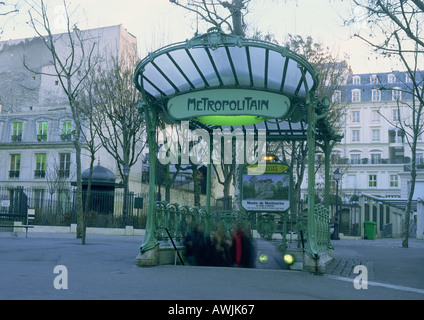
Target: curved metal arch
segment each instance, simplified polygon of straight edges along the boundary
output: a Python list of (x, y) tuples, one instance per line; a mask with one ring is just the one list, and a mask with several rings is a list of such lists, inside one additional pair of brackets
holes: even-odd
[(183, 93), (211, 88), (245, 88), (277, 92), (288, 96), (293, 99), (306, 99), (308, 95), (305, 86), (305, 80), (308, 84), (310, 92), (315, 92), (319, 82), (318, 75), (310, 63), (301, 56), (288, 49), (269, 42), (251, 39), (246, 39), (233, 35), (228, 35), (215, 30), (209, 32), (186, 41), (169, 45), (150, 53), (137, 65), (134, 75), (134, 81), (136, 86), (150, 102), (158, 102)]

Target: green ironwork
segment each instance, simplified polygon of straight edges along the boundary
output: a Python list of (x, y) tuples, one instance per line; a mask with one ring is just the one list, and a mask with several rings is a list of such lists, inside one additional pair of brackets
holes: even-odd
[(157, 201), (155, 204), (155, 238), (159, 241), (162, 246), (170, 246), (171, 244), (168, 234), (165, 229), (167, 229), (169, 233), (177, 244), (181, 245), (184, 238), (191, 229), (197, 224), (202, 224), (206, 231), (210, 222), (210, 217), (205, 210), (197, 207), (191, 207), (186, 205), (182, 206), (176, 203), (171, 204), (164, 201)]
[[(184, 206), (155, 203), (155, 176), (156, 154), (151, 150), (157, 150), (156, 131), (159, 116), (169, 123), (175, 123), (168, 113), (167, 104), (170, 99), (184, 94), (215, 89), (237, 89), (258, 90), (287, 96), (290, 101), (290, 109), (283, 118), (274, 119), (264, 118), (264, 121), (241, 127), (243, 131), (247, 129), (260, 130), (265, 128), (267, 141), (293, 141), (306, 140), (308, 144), (308, 206), (307, 223), (303, 220), (296, 223), (303, 229), (306, 241), (305, 252), (318, 262), (321, 250), (328, 250), (329, 233), (322, 230), (328, 227), (328, 212), (315, 205), (315, 146), (317, 141), (334, 141), (338, 138), (327, 118), (329, 98), (319, 99), (315, 96), (319, 81), (318, 75), (311, 65), (302, 57), (286, 48), (264, 41), (248, 39), (225, 34), (215, 28), (207, 33), (186, 41), (166, 46), (150, 54), (141, 61), (136, 68), (133, 81), (142, 94), (143, 102), (139, 107), (145, 118), (150, 152), (149, 209), (145, 237), (140, 249), (141, 253), (152, 249), (159, 244), (159, 239), (168, 239), (162, 229), (166, 227), (178, 239), (183, 237), (184, 233), (193, 221), (200, 219), (209, 233), (219, 223), (230, 225), (240, 221), (249, 228), (254, 221), (265, 237), (269, 238), (278, 221), (285, 231), (290, 223), (291, 215), (283, 214), (280, 219), (266, 215), (258, 216), (244, 212), (212, 213), (210, 209), (210, 191), (211, 165), (208, 164), (207, 211)], [(189, 123), (192, 127), (205, 129), (210, 132), (219, 127), (198, 122), (194, 116)], [(284, 230), (284, 240), (288, 236)], [(229, 125), (229, 129), (234, 129), (233, 125)], [(326, 157), (330, 156), (327, 148)]]
[[(162, 112), (167, 122), (174, 122), (168, 114), (167, 107), (167, 102), (174, 97), (187, 93), (215, 89), (247, 89), (251, 91), (259, 90), (282, 95), (290, 98), (290, 111), (283, 119), (266, 119), (262, 122), (245, 128), (266, 129), (267, 135), (267, 141), (278, 140), (306, 140), (307, 121), (305, 99), (318, 85), (318, 75), (313, 68), (304, 58), (288, 49), (265, 41), (241, 38), (237, 36), (224, 34), (216, 30), (210, 32), (187, 41), (169, 45), (151, 53), (142, 60), (136, 68), (134, 76), (135, 85), (143, 94), (143, 98), (146, 104), (152, 104)], [(198, 123), (201, 128), (213, 130), (214, 126), (209, 126)], [(218, 59), (223, 60), (222, 66), (218, 63)], [(260, 69), (262, 59), (264, 66)], [(237, 57), (236, 62), (233, 55)]]
[(316, 241), (317, 247), (319, 252), (325, 252), (333, 248), (330, 241), (329, 218), (329, 211), (324, 205), (320, 204), (316, 204), (315, 207), (314, 214), (316, 233)]
[[(253, 236), (256, 231), (256, 236), (266, 240), (273, 240), (280, 239), (283, 252), (290, 248), (301, 248), (306, 245), (308, 240), (307, 225), (307, 212), (295, 213), (255, 213), (243, 211), (230, 210), (226, 211), (215, 211), (209, 214), (203, 209), (186, 205), (182, 206), (176, 203), (168, 203), (164, 201), (155, 202), (155, 236), (161, 246), (171, 246), (171, 241), (166, 230), (166, 228), (176, 244), (181, 246), (186, 235), (198, 224), (204, 225), (204, 235), (212, 237), (218, 229), (226, 231), (227, 236), (231, 236), (234, 227), (242, 228)], [(314, 217), (317, 230), (317, 242), (318, 250), (321, 252), (331, 249), (331, 245), (329, 239), (328, 210), (320, 205), (315, 206), (315, 213)]]

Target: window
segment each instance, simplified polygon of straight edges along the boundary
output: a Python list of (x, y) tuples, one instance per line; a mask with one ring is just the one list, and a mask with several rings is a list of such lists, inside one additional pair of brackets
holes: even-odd
[(403, 130), (395, 129), (391, 129), (393, 130), (389, 130), (388, 135), (389, 133), (389, 143), (403, 143), (404, 132)]
[(12, 142), (18, 142), (22, 141), (22, 133), (23, 123), (21, 122), (13, 122), (12, 125), (12, 136), (11, 138)]
[(35, 155), (36, 157), (36, 166), (34, 176), (36, 178), (45, 178), (46, 170), (46, 154), (44, 153), (39, 153)]
[(380, 114), (378, 110), (372, 110), (372, 122), (377, 123), (381, 122), (380, 121)]
[(399, 185), (398, 179), (398, 175), (396, 174), (391, 174), (390, 177), (390, 187), (398, 187)]
[(352, 111), (352, 122), (359, 123), (360, 121), (360, 111)]
[(70, 174), (70, 162), (71, 154), (69, 153), (63, 153), (59, 154), (60, 157), (59, 172), (58, 174), (60, 178), (69, 178)]
[(355, 129), (353, 130), (352, 131), (352, 142), (360, 142), (360, 130)]
[(381, 101), (381, 90), (377, 89), (372, 89), (372, 101)]
[(61, 140), (64, 141), (71, 141), (72, 123), (71, 121), (64, 121), (62, 124)]
[(377, 175), (375, 174), (371, 174), (373, 175), (369, 175), (369, 188), (370, 186), (372, 188), (377, 187)]
[(370, 78), (370, 84), (377, 84), (379, 83), (377, 75), (371, 75)]
[(387, 82), (390, 83), (395, 83), (395, 75), (393, 74), (389, 74), (387, 77)]
[(361, 84), (361, 80), (360, 76), (353, 76), (352, 81), (353, 85), (359, 85)]
[(392, 93), (392, 100), (394, 101), (401, 100), (402, 98), (402, 90), (401, 92), (400, 88), (393, 88)]
[(394, 121), (398, 121), (400, 120), (399, 109), (392, 109), (392, 120)]
[(374, 153), (376, 154), (371, 154), (371, 164), (380, 164), (381, 162), (381, 154), (378, 154)]
[(335, 103), (340, 103), (341, 101), (341, 91), (337, 90), (333, 93), (332, 100), (332, 102)]
[(38, 122), (37, 136), (37, 140), (40, 142), (46, 142), (47, 140), (47, 133), (48, 123), (44, 121), (42, 122)]
[(416, 164), (419, 165), (423, 165), (424, 163), (424, 154), (422, 153), (417, 153), (416, 156)]
[(406, 73), (405, 76), (405, 82), (407, 83), (412, 82), (412, 81), (408, 73)]
[(351, 164), (360, 164), (361, 162), (361, 155), (359, 154), (351, 154)]
[(10, 165), (9, 178), (19, 178), (20, 168), (20, 154), (11, 154), (10, 157)]
[(380, 129), (372, 129), (372, 142), (380, 142)]
[(361, 91), (359, 89), (355, 89), (353, 90), (352, 91), (352, 102), (360, 102), (361, 100)]

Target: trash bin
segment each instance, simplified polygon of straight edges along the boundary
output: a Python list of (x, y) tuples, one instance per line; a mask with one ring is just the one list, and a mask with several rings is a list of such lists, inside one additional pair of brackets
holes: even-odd
[(365, 221), (364, 224), (364, 237), (365, 239), (374, 240), (376, 239), (376, 222), (369, 221)]

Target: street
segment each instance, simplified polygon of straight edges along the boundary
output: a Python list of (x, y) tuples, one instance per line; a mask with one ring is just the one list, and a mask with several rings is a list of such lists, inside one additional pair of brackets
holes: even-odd
[[(341, 240), (334, 243), (336, 258), (329, 273), (322, 275), (315, 275), (307, 272), (278, 269), (278, 264), (269, 259), (273, 265), (267, 268), (265, 261), (260, 268), (251, 269), (181, 266), (172, 265), (141, 268), (135, 265), (135, 258), (142, 238), (132, 236), (105, 236), (89, 235), (85, 246), (72, 234), (29, 234), (27, 239), (24, 233), (1, 232), (0, 237), (0, 299), (35, 299), (50, 300), (75, 299), (82, 300), (91, 299), (184, 300), (275, 300), (289, 299), (293, 300), (316, 299), (322, 300), (409, 299), (424, 299), (424, 241), (410, 240), (411, 247), (407, 249), (400, 248), (400, 239), (384, 239), (372, 241), (358, 240)], [(369, 273), (367, 289), (355, 289), (354, 280), (357, 275), (338, 266), (347, 266), (347, 261), (356, 261), (372, 268)]]

